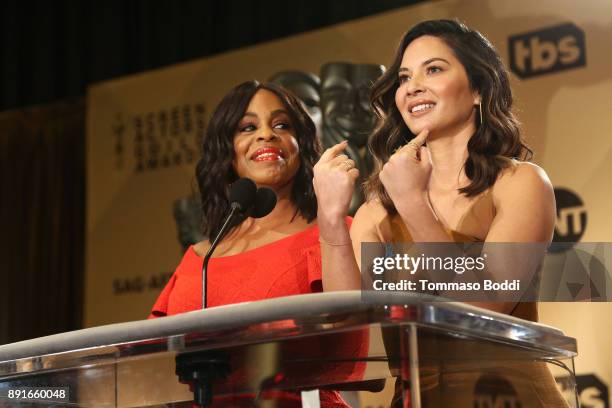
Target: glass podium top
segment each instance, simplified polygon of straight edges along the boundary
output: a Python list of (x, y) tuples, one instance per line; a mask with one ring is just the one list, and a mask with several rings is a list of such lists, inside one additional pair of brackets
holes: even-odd
[(577, 353), (576, 340), (557, 329), (457, 302), (446, 302), (430, 296), (411, 293), (382, 293), (368, 294), (367, 301), (363, 299), (360, 291), (300, 295), (224, 306), (155, 319), (114, 324), (53, 335), (0, 346), (0, 380), (38, 371), (73, 368), (96, 363), (110, 359), (114, 361), (165, 352), (183, 353), (195, 351), (223, 349), (268, 342), (279, 342), (319, 335), (346, 332), (375, 324), (382, 327), (407, 325), (433, 329), (455, 338), (467, 338), (510, 346), (527, 354), (533, 353), (546, 358), (573, 358)]

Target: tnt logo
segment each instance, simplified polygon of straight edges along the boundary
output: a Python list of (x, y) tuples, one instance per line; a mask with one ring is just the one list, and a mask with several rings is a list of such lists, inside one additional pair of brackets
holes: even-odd
[(579, 196), (574, 192), (564, 188), (556, 187), (554, 191), (557, 209), (557, 218), (554, 233), (553, 241), (559, 243), (559, 242), (574, 243), (580, 241), (586, 229), (587, 223), (587, 212), (583, 202)]
[(583, 31), (572, 23), (568, 23), (544, 29), (509, 37), (510, 69), (518, 76), (523, 79), (535, 76), (561, 71), (586, 65), (586, 59), (585, 36)]
[(493, 374), (483, 374), (475, 384), (472, 407), (477, 408), (520, 408), (524, 406), (521, 402), (516, 391), (510, 382), (504, 378)]

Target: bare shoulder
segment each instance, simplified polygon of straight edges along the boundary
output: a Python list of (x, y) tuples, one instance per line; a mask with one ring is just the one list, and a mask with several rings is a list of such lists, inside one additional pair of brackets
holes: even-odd
[(368, 201), (361, 205), (355, 215), (351, 230), (351, 235), (353, 239), (357, 238), (363, 241), (375, 239), (382, 241), (382, 237), (381, 230), (384, 230), (385, 223), (388, 223), (388, 213), (380, 201), (376, 199)]
[(494, 198), (501, 199), (510, 195), (515, 196), (519, 195), (524, 197), (527, 194), (539, 194), (548, 195), (553, 194), (553, 188), (550, 180), (544, 169), (534, 163), (513, 161), (512, 165), (504, 169), (492, 188)]
[(203, 257), (210, 247), (210, 242), (207, 240), (203, 240), (193, 245), (194, 250), (198, 256)]
[(378, 200), (369, 200), (360, 206), (354, 217), (354, 222), (366, 223), (371, 225), (375, 225), (380, 223), (386, 218), (388, 214), (381, 202)]
[(493, 201), (496, 214), (486, 239), (491, 242), (550, 242), (554, 229), (556, 214), (554, 191), (551, 183), (545, 171), (535, 164), (523, 162), (515, 162), (512, 166), (504, 170), (492, 188)]

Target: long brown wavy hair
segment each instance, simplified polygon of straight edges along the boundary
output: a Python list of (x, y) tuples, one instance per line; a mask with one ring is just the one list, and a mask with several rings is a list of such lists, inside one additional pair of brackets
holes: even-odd
[(378, 115), (378, 124), (369, 141), (368, 147), (375, 159), (375, 170), (364, 185), (369, 198), (378, 198), (390, 215), (398, 212), (379, 179), (379, 174), (383, 166), (397, 148), (412, 140), (415, 136), (406, 125), (395, 103), (395, 94), (399, 84), (398, 72), (405, 50), (412, 41), (426, 35), (438, 37), (450, 47), (466, 71), (471, 89), (479, 92), (481, 98), (482, 124), (477, 116), (477, 130), (467, 143), (468, 157), (464, 165), (465, 173), (471, 183), (458, 191), (468, 197), (476, 196), (493, 185), (502, 170), (511, 164), (511, 159), (530, 160), (533, 154), (531, 150), (522, 140), (518, 122), (511, 111), (513, 100), (508, 74), (494, 46), (480, 33), (457, 21), (451, 20), (430, 20), (418, 24), (408, 31), (401, 40), (390, 68), (379, 78), (372, 88), (370, 101), (373, 111)]
[(295, 131), (300, 151), (300, 166), (294, 178), (290, 199), (296, 207), (296, 211), (309, 222), (313, 221), (317, 214), (317, 202), (312, 182), (314, 165), (319, 159), (322, 148), (317, 138), (315, 125), (304, 109), (301, 102), (292, 94), (278, 85), (271, 83), (262, 83), (253, 80), (242, 83), (233, 88), (222, 100), (211, 115), (205, 136), (202, 141), (202, 156), (196, 167), (196, 177), (200, 192), (203, 218), (202, 229), (205, 235), (211, 237), (215, 235), (221, 226), (229, 209), (229, 185), (239, 178), (233, 166), (235, 154), (233, 142), (237, 127), (254, 95), (261, 89), (272, 92), (278, 97), (288, 112), (292, 127)]

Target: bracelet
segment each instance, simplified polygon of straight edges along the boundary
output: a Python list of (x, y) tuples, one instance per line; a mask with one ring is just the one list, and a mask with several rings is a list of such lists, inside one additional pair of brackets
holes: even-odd
[(351, 246), (352, 244), (352, 242), (349, 238), (349, 241), (344, 243), (335, 243), (329, 242), (323, 239), (319, 236), (319, 241), (322, 245), (323, 244), (330, 246), (335, 246), (339, 247), (344, 246)]

